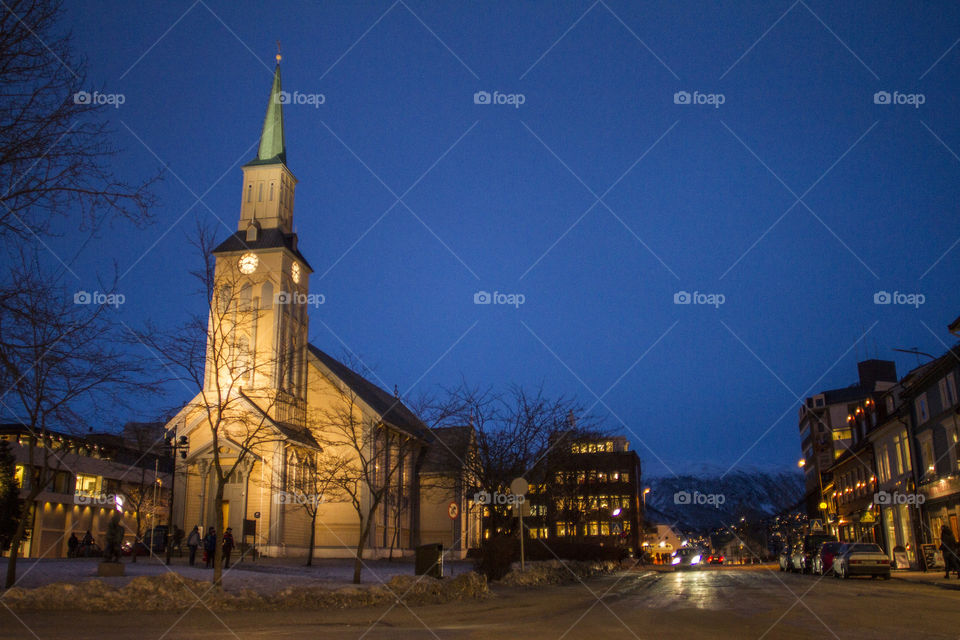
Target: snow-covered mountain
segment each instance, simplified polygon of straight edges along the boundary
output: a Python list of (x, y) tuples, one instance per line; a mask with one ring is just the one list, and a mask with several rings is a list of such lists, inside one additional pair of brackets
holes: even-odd
[(651, 490), (646, 499), (650, 519), (666, 524), (675, 524), (683, 530), (707, 532), (711, 529), (731, 525), (744, 517), (752, 521), (800, 509), (804, 491), (803, 474), (793, 470), (738, 467), (732, 471), (711, 465), (699, 465), (677, 474), (648, 478), (644, 482)]

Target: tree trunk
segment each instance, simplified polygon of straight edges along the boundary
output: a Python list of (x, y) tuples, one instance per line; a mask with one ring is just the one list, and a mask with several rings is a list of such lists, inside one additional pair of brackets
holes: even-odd
[(11, 540), (6, 577), (5, 588), (12, 588), (16, 582), (16, 566), (19, 553), (19, 547), (24, 537), (27, 525), (28, 519), (34, 516), (35, 512), (31, 507), (40, 491), (35, 492), (31, 492), (24, 501), (22, 506), (18, 526)]
[[(140, 515), (140, 507), (138, 506), (136, 522), (137, 530), (136, 530), (133, 544), (132, 549), (132, 558), (131, 562), (136, 564), (137, 560), (137, 543), (140, 538), (140, 533), (142, 525)], [(151, 548), (152, 546), (152, 539), (151, 541)]]
[(222, 544), (224, 532), (223, 511), (223, 500), (224, 484), (217, 478), (217, 488), (214, 500), (216, 528), (215, 529), (215, 538), (214, 569), (213, 584), (217, 589), (222, 589), (223, 557), (223, 553)]
[(370, 525), (373, 519), (371, 514), (370, 515), (361, 530), (360, 536), (358, 541), (354, 566), (353, 584), (361, 584), (361, 574), (363, 566), (362, 556), (370, 529)]
[(311, 519), (311, 528), (306, 566), (312, 566), (313, 554), (314, 554), (315, 538), (316, 529), (315, 529), (317, 514), (317, 510), (313, 511)]
[(28, 515), (22, 515), (17, 528), (11, 540), (6, 577), (5, 588), (12, 588), (16, 582), (16, 566), (19, 553), (19, 548), (26, 529), (26, 523)]

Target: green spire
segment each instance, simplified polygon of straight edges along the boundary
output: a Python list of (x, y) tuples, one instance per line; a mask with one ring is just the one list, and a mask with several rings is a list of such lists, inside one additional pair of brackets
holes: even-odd
[(281, 90), (280, 57), (278, 53), (276, 68), (261, 136), (257, 158), (250, 164), (261, 164), (286, 163), (282, 104), (286, 96)]

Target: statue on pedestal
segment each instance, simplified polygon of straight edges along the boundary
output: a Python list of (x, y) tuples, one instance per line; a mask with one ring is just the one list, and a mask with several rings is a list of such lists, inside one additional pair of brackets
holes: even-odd
[(121, 523), (121, 513), (115, 510), (107, 528), (106, 537), (106, 544), (104, 550), (104, 562), (120, 563), (122, 551), (122, 543), (124, 535), (124, 529)]

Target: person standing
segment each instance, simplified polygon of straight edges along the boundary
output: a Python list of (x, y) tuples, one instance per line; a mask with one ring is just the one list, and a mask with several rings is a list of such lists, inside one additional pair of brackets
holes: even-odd
[(77, 556), (77, 552), (79, 545), (79, 540), (75, 533), (71, 533), (70, 539), (69, 537), (68, 542), (68, 558), (73, 558)]
[(214, 527), (209, 527), (208, 532), (204, 539), (204, 548), (205, 568), (213, 568), (216, 543), (217, 542), (217, 538)]
[(173, 549), (176, 549), (178, 553), (178, 557), (182, 557), (182, 546), (184, 535), (184, 531), (175, 525), (174, 524), (173, 537)]
[(225, 569), (229, 568), (231, 554), (234, 544), (234, 539), (232, 533), (232, 528), (228, 527), (225, 532), (222, 545), (224, 562), (224, 567)]
[(187, 544), (189, 551), (189, 566), (194, 566), (197, 550), (201, 542), (198, 526), (196, 524), (187, 538)]
[(945, 578), (949, 579), (951, 571), (956, 571), (960, 579), (960, 557), (958, 557), (958, 545), (951, 529), (944, 525), (941, 530), (941, 544), (939, 548), (943, 556), (945, 567)]

